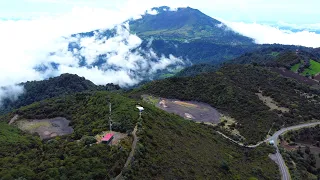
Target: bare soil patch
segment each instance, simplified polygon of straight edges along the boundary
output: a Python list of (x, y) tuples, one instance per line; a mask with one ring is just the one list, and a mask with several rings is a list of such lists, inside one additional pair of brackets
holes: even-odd
[[(159, 108), (168, 112), (176, 114), (186, 119), (193, 120), (199, 122), (209, 123), (216, 124), (220, 122), (220, 115), (218, 111), (214, 108), (207, 104), (193, 101), (181, 101), (176, 99), (172, 99), (160, 98), (160, 100), (155, 105)], [(143, 97), (148, 97), (147, 100), (151, 99), (147, 95)]]
[(287, 108), (278, 106), (276, 102), (270, 97), (266, 96), (263, 96), (261, 92), (260, 93), (256, 93), (261, 101), (263, 101), (265, 105), (267, 105), (270, 109), (271, 110), (279, 110), (283, 112), (289, 112), (289, 109)]
[(225, 125), (222, 127), (229, 131), (232, 135), (238, 136), (240, 139), (245, 140), (245, 139), (235, 127), (235, 126), (237, 123), (235, 119), (225, 115), (221, 115), (220, 119), (221, 123), (222, 121)]
[(318, 82), (314, 80), (308, 78), (300, 75), (284, 68), (271, 68), (271, 70), (280, 74), (283, 76), (295, 79), (299, 81), (300, 82), (310, 85), (314, 85), (318, 84)]
[(33, 120), (21, 120), (17, 122), (18, 127), (22, 130), (26, 132), (39, 134), (41, 139), (49, 139), (58, 136), (67, 135), (73, 133), (73, 128), (69, 125), (70, 121), (65, 118), (59, 117), (51, 119)]

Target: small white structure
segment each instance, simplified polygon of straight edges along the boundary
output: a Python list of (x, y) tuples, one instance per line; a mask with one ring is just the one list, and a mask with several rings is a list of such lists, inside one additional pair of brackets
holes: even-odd
[(139, 115), (141, 119), (142, 111), (144, 111), (144, 108), (141, 106), (137, 105), (136, 107), (139, 111)]
[(144, 108), (140, 106), (137, 106), (137, 108), (140, 112), (144, 111)]
[(270, 145), (274, 145), (275, 144), (274, 140), (270, 140), (269, 143)]

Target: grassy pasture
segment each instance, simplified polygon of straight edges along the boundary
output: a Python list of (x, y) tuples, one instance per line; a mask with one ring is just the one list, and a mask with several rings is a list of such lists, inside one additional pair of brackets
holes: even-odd
[(320, 73), (320, 63), (316, 61), (312, 60), (310, 60), (310, 67), (304, 70), (302, 74), (304, 75), (304, 76), (308, 74), (311, 75), (318, 75), (316, 74)]

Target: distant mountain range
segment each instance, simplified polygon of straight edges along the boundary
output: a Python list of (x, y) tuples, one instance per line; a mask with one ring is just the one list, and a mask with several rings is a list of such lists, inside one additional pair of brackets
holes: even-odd
[[(218, 65), (226, 61), (237, 58), (246, 53), (261, 51), (266, 48), (281, 48), (293, 50), (299, 49), (310, 52), (314, 49), (298, 46), (288, 46), (276, 44), (271, 44), (265, 45), (255, 44), (253, 39), (242, 35), (232, 30), (221, 22), (204, 14), (200, 11), (189, 7), (172, 10), (169, 7), (164, 6), (151, 9), (158, 14), (145, 14), (139, 19), (126, 21), (122, 26), (123, 31), (127, 31), (138, 36), (142, 40), (141, 44), (131, 48), (126, 54), (131, 54), (138, 55), (140, 59), (142, 58), (149, 62), (148, 67), (141, 69), (143, 63), (137, 63), (133, 66), (140, 68), (125, 70), (130, 72), (130, 76), (139, 77), (139, 79), (149, 81), (155, 79), (160, 79), (173, 76), (179, 72), (182, 68), (205, 63), (205, 64)], [(110, 70), (118, 71), (122, 68), (116, 65), (106, 63), (115, 52), (111, 51), (106, 52), (102, 52), (92, 59), (88, 59), (84, 56), (78, 53), (82, 51), (84, 47), (81, 44), (81, 39), (94, 37), (96, 41), (102, 41), (99, 43), (104, 43), (108, 39), (117, 37), (119, 33), (117, 29), (119, 26), (112, 29), (91, 31), (72, 35), (77, 40), (70, 42), (68, 48), (70, 52), (79, 59), (79, 66), (85, 66), (89, 68), (97, 67), (105, 71)], [(155, 71), (150, 71), (152, 64), (160, 62), (160, 58), (163, 57), (170, 59), (172, 55), (181, 59), (181, 62), (176, 62)], [(121, 42), (128, 46), (128, 39), (122, 39)], [(52, 68), (58, 67), (54, 62)]]

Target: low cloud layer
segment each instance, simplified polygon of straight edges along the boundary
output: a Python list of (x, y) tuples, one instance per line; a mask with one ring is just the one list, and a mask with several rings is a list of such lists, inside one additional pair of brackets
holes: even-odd
[[(304, 28), (298, 25), (286, 24), (288, 26), (298, 28), (302, 30), (300, 31), (294, 32), (290, 30), (285, 30), (280, 28), (275, 25), (274, 26), (270, 25), (254, 23), (232, 22), (221, 20), (223, 22), (230, 28), (235, 31), (245, 36), (251, 37), (256, 40), (254, 41), (259, 44), (271, 44), (276, 43), (290, 45), (299, 45), (309, 47), (320, 47), (320, 34), (310, 31), (312, 30), (320, 30), (319, 24), (310, 25), (310, 24)], [(311, 30), (306, 29), (312, 28)], [(284, 24), (286, 23), (281, 23)]]
[(19, 95), (23, 93), (24, 89), (23, 86), (17, 85), (9, 85), (11, 86), (1, 87), (0, 90), (0, 107), (2, 104), (4, 99), (7, 99), (13, 101), (17, 100)]
[[(116, 11), (112, 11), (101, 9), (75, 8), (72, 12), (57, 16), (28, 20), (12, 21), (0, 20), (0, 60), (1, 64), (0, 69), (1, 74), (0, 79), (0, 87), (8, 86), (12, 89), (12, 93), (21, 93), (21, 86), (14, 86), (18, 83), (33, 80), (41, 80), (64, 73), (73, 73), (86, 78), (97, 84), (115, 83), (121, 86), (128, 86), (136, 84), (146, 77), (152, 77), (153, 73), (166, 68), (172, 65), (183, 65), (182, 59), (172, 56), (157, 56), (152, 49), (140, 48), (142, 41), (138, 36), (129, 33), (129, 29), (128, 24), (121, 23), (131, 18), (135, 19), (141, 17), (139, 13)], [(15, 99), (16, 97), (8, 94), (8, 89), (0, 89), (0, 100), (5, 96), (9, 96)], [(93, 36), (89, 33), (81, 35), (77, 33), (94, 31)], [(112, 35), (107, 35), (108, 29), (112, 29)], [(71, 34), (78, 34), (74, 36)]]

